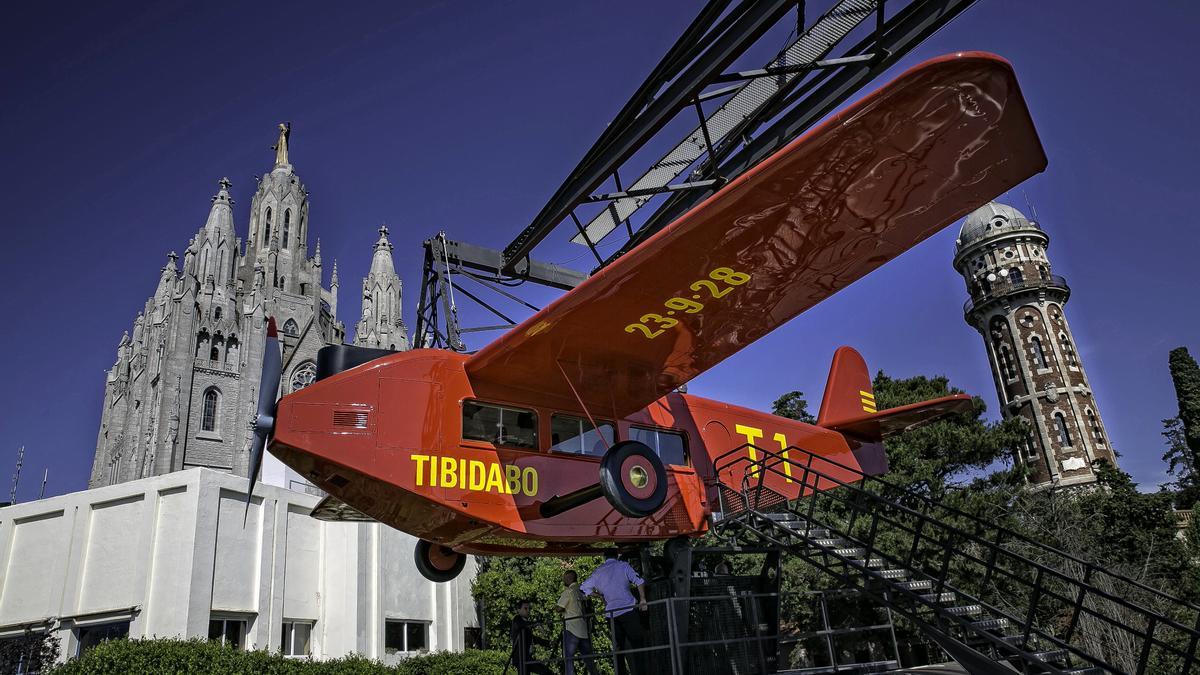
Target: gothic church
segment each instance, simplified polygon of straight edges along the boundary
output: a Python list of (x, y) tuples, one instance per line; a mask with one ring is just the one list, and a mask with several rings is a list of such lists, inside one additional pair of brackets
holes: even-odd
[[(118, 345), (116, 362), (107, 375), (102, 417), (89, 487), (98, 487), (200, 466), (246, 476), (251, 419), (255, 413), (267, 318), (274, 317), (280, 327), (284, 366), (280, 393), (287, 394), (313, 382), (316, 352), (324, 346), (344, 343), (345, 325), (337, 318), (339, 281), (335, 260), (328, 287), (323, 286), (324, 270), (319, 243), (309, 256), (309, 194), (289, 161), (290, 126), (281, 124), (273, 170), (260, 178), (250, 206), (248, 238), (237, 237), (229, 179), (221, 180), (206, 221), (186, 247), (181, 270), (177, 269), (178, 257), (173, 251), (161, 271), (157, 288)], [(357, 326), (355, 344), (399, 350), (408, 349), (407, 333), (400, 314), (402, 286), (394, 268), (386, 228), (381, 228), (369, 274), (363, 281), (362, 317)]]

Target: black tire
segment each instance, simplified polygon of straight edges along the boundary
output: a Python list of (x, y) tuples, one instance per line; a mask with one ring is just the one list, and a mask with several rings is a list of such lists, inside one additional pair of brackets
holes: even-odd
[(600, 484), (602, 492), (609, 503), (621, 514), (631, 517), (646, 517), (657, 511), (664, 503), (667, 491), (666, 473), (663, 463), (653, 450), (643, 443), (628, 440), (616, 443), (605, 453), (600, 466)]
[(450, 581), (457, 577), (465, 567), (466, 555), (454, 551), (450, 548), (423, 540), (419, 540), (414, 552), (416, 566), (422, 575), (427, 579), (434, 582), (445, 582)]

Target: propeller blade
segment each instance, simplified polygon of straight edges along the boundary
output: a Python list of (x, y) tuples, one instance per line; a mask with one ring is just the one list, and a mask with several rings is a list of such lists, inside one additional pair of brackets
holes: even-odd
[(251, 442), (248, 484), (244, 514), (244, 526), (246, 521), (253, 490), (260, 472), (266, 446), (274, 428), (282, 365), (282, 356), (274, 317), (268, 319), (268, 323), (263, 356), (263, 362), (256, 415), (253, 421), (253, 437)]

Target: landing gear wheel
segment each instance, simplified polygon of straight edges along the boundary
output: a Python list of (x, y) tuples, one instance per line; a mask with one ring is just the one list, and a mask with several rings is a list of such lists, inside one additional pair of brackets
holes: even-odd
[(430, 581), (439, 582), (446, 582), (454, 579), (463, 571), (466, 561), (466, 556), (453, 550), (448, 547), (423, 540), (419, 540), (415, 548), (415, 564), (422, 575)]
[(645, 517), (651, 515), (663, 505), (667, 493), (666, 475), (663, 463), (650, 447), (640, 442), (627, 440), (616, 443), (605, 453), (600, 466), (600, 484), (603, 495), (618, 512), (630, 517)]

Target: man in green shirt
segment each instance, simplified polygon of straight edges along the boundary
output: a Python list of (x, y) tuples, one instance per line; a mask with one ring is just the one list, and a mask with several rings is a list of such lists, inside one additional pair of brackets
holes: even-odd
[(592, 656), (593, 652), (589, 636), (588, 623), (590, 618), (585, 610), (582, 593), (579, 588), (576, 572), (569, 570), (562, 575), (565, 588), (557, 602), (556, 610), (564, 615), (564, 628), (563, 633), (564, 675), (575, 675), (574, 662), (576, 654), (583, 659), (590, 675), (599, 675)]

